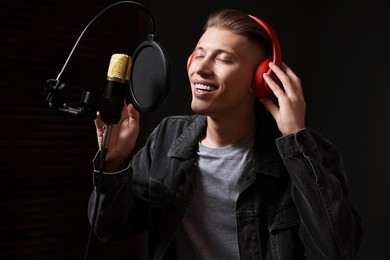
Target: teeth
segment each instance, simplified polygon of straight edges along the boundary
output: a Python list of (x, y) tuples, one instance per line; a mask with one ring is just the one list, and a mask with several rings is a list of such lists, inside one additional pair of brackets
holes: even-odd
[(201, 84), (195, 84), (195, 87), (199, 90), (211, 91), (217, 89), (214, 87)]

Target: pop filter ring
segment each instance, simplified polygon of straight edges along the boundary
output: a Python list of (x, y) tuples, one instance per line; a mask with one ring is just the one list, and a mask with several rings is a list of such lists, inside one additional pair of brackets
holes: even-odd
[[(133, 54), (133, 64), (131, 70), (131, 76), (129, 82), (129, 86), (131, 102), (139, 111), (149, 112), (156, 109), (161, 104), (168, 92), (170, 68), (169, 56), (166, 53), (161, 45), (155, 40), (155, 36), (153, 34), (149, 34), (146, 40), (139, 45), (135, 50)], [(147, 92), (140, 86), (146, 86), (148, 86)]]

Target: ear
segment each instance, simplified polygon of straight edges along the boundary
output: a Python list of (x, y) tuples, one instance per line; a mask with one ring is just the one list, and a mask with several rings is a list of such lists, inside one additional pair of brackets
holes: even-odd
[(186, 66), (187, 70), (188, 70), (191, 65), (194, 55), (194, 51), (193, 54), (192, 52), (188, 58)]

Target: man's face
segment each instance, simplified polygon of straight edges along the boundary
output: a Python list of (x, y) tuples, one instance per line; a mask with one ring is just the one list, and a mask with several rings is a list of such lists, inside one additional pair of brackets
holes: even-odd
[(264, 56), (257, 45), (241, 35), (233, 33), (225, 29), (213, 27), (206, 30), (200, 39), (195, 50), (191, 65), (188, 69), (188, 75), (190, 80), (192, 92), (192, 99), (191, 108), (196, 113), (217, 117), (232, 112), (236, 113), (242, 109), (247, 112), (248, 106), (253, 108), (254, 95), (252, 88), (252, 83), (255, 71), (259, 63)]

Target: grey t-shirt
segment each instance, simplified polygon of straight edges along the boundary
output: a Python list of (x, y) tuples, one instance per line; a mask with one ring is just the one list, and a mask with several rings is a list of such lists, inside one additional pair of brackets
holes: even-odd
[(199, 170), (196, 176), (196, 189), (194, 199), (177, 232), (175, 241), (178, 255), (178, 259), (193, 260), (197, 259), (230, 260), (240, 259), (237, 234), (236, 211), (236, 203), (245, 175), (249, 170), (251, 166), (254, 135), (253, 134), (232, 145), (221, 148), (209, 148), (199, 143), (199, 163), (198, 161)]

